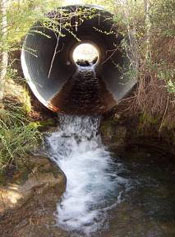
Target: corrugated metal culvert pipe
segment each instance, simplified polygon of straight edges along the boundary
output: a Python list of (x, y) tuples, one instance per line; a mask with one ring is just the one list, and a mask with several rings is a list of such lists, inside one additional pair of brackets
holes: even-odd
[[(30, 87), (38, 100), (51, 110), (57, 112), (61, 112), (69, 114), (98, 114), (103, 113), (109, 110), (122, 98), (123, 98), (136, 83), (136, 79), (128, 74), (130, 65), (130, 61), (126, 53), (121, 46), (122, 40), (121, 35), (117, 32), (117, 28), (113, 21), (113, 15), (101, 8), (96, 6), (90, 5), (83, 6), (79, 5), (61, 7), (55, 11), (48, 13), (50, 21), (40, 22), (36, 23), (30, 30), (23, 45), (21, 61), (24, 75)], [(87, 43), (96, 48), (97, 57), (90, 62), (75, 61), (74, 54), (79, 45)]]

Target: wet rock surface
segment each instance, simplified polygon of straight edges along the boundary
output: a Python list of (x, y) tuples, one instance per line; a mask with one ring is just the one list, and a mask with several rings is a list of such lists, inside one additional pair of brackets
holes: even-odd
[(126, 145), (127, 131), (128, 133), (127, 126), (124, 125), (119, 123), (113, 119), (109, 120), (102, 120), (100, 127), (100, 132), (102, 137), (103, 143), (109, 147), (109, 149), (117, 149), (118, 151), (122, 150), (120, 151), (124, 150), (124, 149)]
[(11, 183), (5, 186), (0, 186), (0, 236), (5, 237), (19, 237), (17, 236), (28, 237), (63, 236), (67, 236), (63, 231), (56, 227), (56, 223), (54, 213), (56, 210), (56, 204), (61, 196), (65, 189), (65, 178), (62, 172), (49, 161), (48, 159), (39, 157), (33, 157), (30, 161), (30, 166), (28, 174), (15, 174), (14, 178)]
[[(101, 130), (103, 141), (112, 151), (113, 160), (118, 159), (125, 165), (125, 169), (121, 171), (121, 176), (127, 179), (131, 179), (133, 183), (132, 187), (129, 192), (125, 196), (122, 202), (111, 211), (111, 215), (110, 228), (103, 233), (95, 233), (94, 237), (100, 236), (103, 237), (122, 237), (126, 236), (131, 237), (148, 237), (152, 236), (163, 237), (175, 237), (175, 227), (174, 202), (175, 192), (173, 188), (175, 178), (174, 163), (174, 157), (169, 154), (167, 150), (163, 150), (162, 145), (159, 140), (153, 142), (150, 138), (141, 139), (139, 138), (128, 141), (128, 127), (117, 119), (102, 121)], [(65, 188), (65, 178), (61, 171), (52, 163), (48, 159), (40, 157), (29, 157), (28, 172), (23, 171), (15, 173), (6, 186), (0, 186), (0, 236), (5, 237), (71, 237), (70, 233), (64, 231), (56, 226), (56, 219), (54, 215), (58, 201)]]

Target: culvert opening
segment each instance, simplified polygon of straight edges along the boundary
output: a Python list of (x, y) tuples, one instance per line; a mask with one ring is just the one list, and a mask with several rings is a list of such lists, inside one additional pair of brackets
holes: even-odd
[[(89, 5), (73, 5), (66, 6), (48, 13), (48, 17), (52, 20), (60, 22), (60, 17), (62, 17), (62, 12), (66, 12), (66, 18), (62, 18), (63, 27), (61, 31), (62, 35), (58, 38), (57, 31), (59, 31), (59, 24), (55, 26), (58, 30), (49, 29), (39, 21), (35, 23), (27, 35), (24, 42), (21, 59), (24, 75), (28, 83), (38, 100), (51, 110), (55, 112), (60, 112), (70, 114), (81, 114), (85, 115), (100, 114), (107, 112), (119, 102), (130, 91), (137, 81), (133, 73), (127, 73), (135, 64), (131, 63), (129, 56), (131, 52), (126, 52), (122, 45), (123, 36), (118, 31), (117, 27), (114, 23), (112, 14), (97, 6)], [(73, 54), (84, 60), (88, 59), (88, 63), (94, 63), (95, 67), (78, 67), (78, 58), (73, 59)], [(77, 53), (83, 46), (90, 42), (90, 49), (84, 50), (84, 53)], [(98, 57), (97, 62), (93, 61), (96, 54), (97, 53)], [(83, 72), (87, 69), (95, 69), (85, 73)], [(92, 58), (86, 58), (86, 54), (90, 57), (93, 54)], [(96, 13), (92, 17), (92, 12)], [(80, 43), (76, 42), (79, 38)], [(77, 13), (83, 13), (81, 16)], [(75, 27), (77, 21), (79, 24)], [(25, 49), (31, 49), (31, 52)], [(66, 23), (69, 19), (69, 24)], [(76, 72), (80, 73), (77, 76)]]
[(73, 51), (73, 55), (72, 55), (74, 63), (75, 63), (80, 66), (91, 66), (97, 63), (99, 59), (99, 51), (96, 46), (91, 43), (80, 43), (75, 47)]

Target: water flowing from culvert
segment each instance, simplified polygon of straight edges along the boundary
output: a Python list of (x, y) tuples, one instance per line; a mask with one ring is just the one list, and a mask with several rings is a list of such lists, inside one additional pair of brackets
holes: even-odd
[[(46, 138), (47, 150), (51, 159), (63, 170), (67, 180), (65, 192), (57, 205), (56, 217), (57, 223), (59, 228), (55, 227), (59, 236), (60, 227), (68, 232), (65, 233), (61, 236), (82, 237), (88, 236), (95, 237), (111, 237), (115, 236), (122, 237), (127, 236), (142, 237), (169, 237), (174, 236), (175, 230), (174, 224), (175, 216), (175, 207), (174, 203), (175, 197), (175, 192), (172, 188), (174, 184), (174, 169), (174, 165), (170, 165), (167, 153), (163, 154), (159, 154), (158, 150), (153, 150), (152, 145), (144, 150), (134, 145), (134, 146), (120, 154), (121, 158), (118, 158), (118, 151), (112, 155), (102, 143), (99, 132), (100, 116), (79, 116), (58, 114), (60, 124), (57, 130), (51, 134)], [(88, 77), (95, 76), (93, 68), (88, 67), (80, 68), (80, 74), (77, 74), (78, 78), (75, 82), (84, 82), (86, 86), (79, 87), (79, 84), (74, 87), (76, 92), (80, 92), (81, 98), (77, 98), (75, 93), (73, 99), (78, 99), (77, 105), (84, 100), (84, 104), (87, 98), (83, 96), (84, 89), (87, 88), (92, 89), (92, 85), (89, 85)], [(91, 78), (93, 82), (96, 78)], [(111, 158), (115, 157), (115, 162)]]
[[(110, 154), (102, 143), (101, 138), (99, 134), (100, 116), (85, 116), (63, 115), (58, 115), (60, 124), (58, 131), (54, 132), (47, 140), (50, 158), (61, 168), (67, 178), (66, 189), (61, 201), (57, 207), (57, 215), (58, 225), (71, 232), (89, 236), (94, 233), (107, 227), (108, 222), (107, 214), (108, 210), (121, 201), (121, 195), (125, 185), (127, 183), (125, 179), (117, 175), (117, 170), (121, 172), (121, 164), (112, 162)], [(82, 67), (78, 66), (80, 74), (76, 73), (78, 78), (84, 72), (83, 79), (87, 85), (88, 76), (95, 80), (96, 77), (93, 65), (88, 67), (86, 66)]]
[(81, 233), (88, 236), (95, 232), (103, 229), (107, 227), (107, 211), (119, 202), (121, 201), (121, 195), (125, 186), (127, 185), (127, 181), (123, 178), (117, 175), (117, 171), (121, 171), (122, 167), (121, 163), (114, 163), (111, 158), (109, 153), (101, 142), (101, 138), (98, 132), (100, 121), (100, 116), (93, 117), (83, 116), (59, 115), (60, 123), (59, 129), (46, 139), (49, 145), (49, 151), (51, 159), (62, 169), (65, 174), (67, 179), (66, 190), (60, 202), (57, 207), (57, 215), (58, 225), (71, 232)]

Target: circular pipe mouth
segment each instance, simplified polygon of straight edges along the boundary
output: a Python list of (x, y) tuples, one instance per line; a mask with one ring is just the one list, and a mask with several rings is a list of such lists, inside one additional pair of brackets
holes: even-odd
[[(31, 89), (40, 102), (52, 111), (70, 114), (102, 114), (109, 110), (119, 102), (131, 89), (136, 83), (136, 79), (130, 71), (135, 70), (131, 65), (132, 63), (122, 45), (123, 38), (118, 31), (116, 26), (113, 21), (113, 15), (97, 6), (89, 5), (73, 5), (59, 8), (55, 11), (48, 13), (48, 22), (37, 22), (30, 30), (25, 39), (22, 50), (21, 61), (24, 75)], [(96, 48), (98, 55), (98, 60), (93, 62), (88, 61), (87, 64), (82, 62), (76, 62), (73, 58), (74, 51), (82, 44), (89, 44)]]
[(99, 63), (100, 59), (100, 48), (92, 42), (90, 41), (84, 41), (79, 43), (73, 47), (73, 50), (71, 50), (71, 61), (72, 61), (77, 65), (84, 66), (97, 65)]

